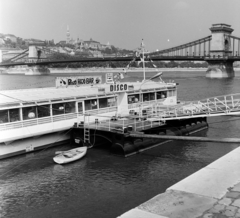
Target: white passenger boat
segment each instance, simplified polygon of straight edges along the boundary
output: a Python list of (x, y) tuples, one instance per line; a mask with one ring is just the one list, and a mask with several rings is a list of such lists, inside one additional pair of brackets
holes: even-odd
[[(112, 79), (114, 75), (106, 74), (106, 83), (102, 83), (102, 76), (84, 76), (68, 78), (64, 77), (56, 79), (56, 87), (48, 88), (44, 88), (0, 91), (0, 159), (11, 156), (32, 151), (66, 142), (70, 139), (70, 135), (69, 131), (75, 122), (84, 122), (84, 119), (93, 120), (97, 119), (100, 121), (108, 118), (112, 116), (125, 116), (132, 112), (139, 113), (143, 108), (154, 104), (163, 105), (173, 105), (177, 104), (177, 98), (176, 83), (172, 82), (166, 83), (158, 79), (154, 80), (148, 79), (141, 82), (122, 82), (120, 81), (113, 83)], [(83, 116), (87, 114), (92, 116)]]
[(64, 164), (72, 162), (80, 159), (85, 156), (87, 151), (87, 147), (85, 145), (84, 147), (80, 147), (76, 148), (66, 151), (57, 152), (57, 155), (53, 158), (54, 162), (60, 164)]
[[(0, 91), (0, 159), (11, 156), (32, 151), (66, 142), (70, 139), (70, 129), (74, 126), (80, 123), (91, 123), (95, 121), (95, 123), (104, 122), (112, 117), (126, 117), (130, 114), (142, 114), (145, 108), (149, 108), (153, 105), (161, 106), (162, 105), (177, 105), (177, 98), (176, 83), (172, 82), (166, 83), (161, 79), (161, 72), (149, 79), (146, 79), (145, 63), (144, 58), (144, 46), (142, 41), (141, 50), (142, 55), (140, 58), (143, 65), (143, 82), (120, 82), (123, 76), (122, 72), (116, 73), (106, 73), (105, 83), (104, 84), (102, 76), (96, 76), (62, 77), (56, 78), (56, 87), (5, 91)], [(79, 142), (87, 142), (92, 146), (89, 133), (85, 128), (84, 139), (74, 139)], [(138, 57), (137, 55), (129, 64), (133, 62)], [(150, 121), (151, 127), (153, 122)], [(108, 125), (110, 131), (110, 123)]]

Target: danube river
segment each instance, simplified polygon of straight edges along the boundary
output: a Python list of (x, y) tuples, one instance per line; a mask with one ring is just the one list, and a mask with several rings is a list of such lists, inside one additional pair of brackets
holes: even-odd
[[(157, 195), (164, 192), (167, 188), (200, 169), (237, 147), (237, 144), (208, 143), (192, 142), (179, 142), (173, 141), (127, 158), (112, 155), (108, 150), (92, 148), (82, 160), (63, 166), (55, 164), (52, 159), (56, 150), (67, 150), (69, 146), (65, 145), (11, 158), (0, 161), (0, 217), (37, 218), (55, 217), (60, 218), (72, 217), (91, 218), (95, 217), (106, 218), (116, 217)], [(199, 100), (204, 98), (234, 93), (240, 93), (240, 72), (236, 72), (236, 77), (232, 79), (213, 79), (205, 78), (205, 72), (197, 71), (195, 72), (164, 72), (163, 77), (164, 81), (173, 80), (179, 83), (178, 88), (179, 100), (185, 101), (190, 100)], [(0, 90), (54, 86), (55, 75), (43, 76), (0, 75)], [(218, 137), (239, 137), (240, 125), (240, 117), (234, 116), (208, 118), (210, 128), (197, 134), (199, 136)], [(133, 74), (127, 76), (124, 81), (141, 80), (142, 75)], [(147, 74), (148, 78), (153, 75)]]

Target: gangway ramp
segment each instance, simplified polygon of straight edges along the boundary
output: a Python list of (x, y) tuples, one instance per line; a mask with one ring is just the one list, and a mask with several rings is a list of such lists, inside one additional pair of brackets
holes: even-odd
[(233, 94), (215, 97), (205, 99), (197, 101), (192, 101), (181, 103), (175, 106), (170, 106), (164, 107), (156, 105), (152, 105), (152, 113), (147, 114), (146, 118), (153, 119), (160, 119), (165, 121), (169, 120), (194, 118), (203, 117), (221, 116), (226, 115), (240, 115), (240, 93), (236, 93), (238, 94)]
[(102, 130), (112, 132), (118, 131), (119, 132), (124, 133), (125, 129), (130, 126), (133, 131), (140, 131), (162, 126), (164, 126), (168, 120), (176, 120), (197, 118), (201, 118), (217, 116), (232, 115), (240, 115), (240, 93), (236, 94), (233, 94), (209, 98), (197, 101), (193, 101), (185, 102), (175, 105), (171, 106), (167, 105), (163, 105), (156, 102), (151, 104), (146, 104), (146, 102), (142, 102), (139, 106), (140, 109), (138, 115), (116, 116), (114, 120), (112, 116), (103, 115), (99, 114), (83, 114), (89, 118), (85, 120), (92, 120), (87, 122), (84, 122), (83, 127), (85, 128)]

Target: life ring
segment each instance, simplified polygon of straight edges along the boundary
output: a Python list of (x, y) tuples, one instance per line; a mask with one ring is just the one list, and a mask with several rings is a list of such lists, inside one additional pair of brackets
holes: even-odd
[(29, 112), (28, 117), (29, 118), (35, 118), (35, 113), (33, 112)]

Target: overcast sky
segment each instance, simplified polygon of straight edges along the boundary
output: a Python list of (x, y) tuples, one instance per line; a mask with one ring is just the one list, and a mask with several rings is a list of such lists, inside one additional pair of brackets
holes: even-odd
[(240, 37), (240, 0), (0, 0), (0, 33), (11, 34), (24, 38), (35, 38), (43, 40), (49, 40), (54, 39), (55, 43), (61, 40), (66, 40), (66, 33), (67, 25), (69, 25), (71, 38), (76, 39), (88, 40), (91, 38), (103, 44), (109, 43), (120, 48), (131, 49), (138, 47), (143, 38), (146, 48), (152, 51), (158, 49), (164, 49), (182, 44), (202, 38), (211, 34), (209, 29), (213, 23), (225, 23), (231, 25), (234, 30), (232, 35)]

